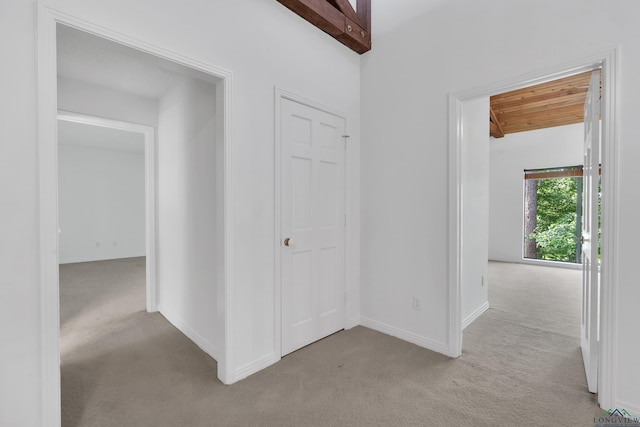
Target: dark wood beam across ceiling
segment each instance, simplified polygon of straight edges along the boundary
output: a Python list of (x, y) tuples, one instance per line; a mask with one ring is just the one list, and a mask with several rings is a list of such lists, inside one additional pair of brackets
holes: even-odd
[(348, 0), (276, 0), (280, 3), (315, 26), (327, 33), (343, 44), (361, 55), (371, 49), (371, 37), (370, 32), (371, 20), (370, 9), (370, 0), (357, 0), (358, 12), (355, 11)]

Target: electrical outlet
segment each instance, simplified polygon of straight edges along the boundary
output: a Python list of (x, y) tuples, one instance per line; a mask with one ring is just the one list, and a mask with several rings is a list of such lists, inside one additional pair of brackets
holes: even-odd
[(418, 297), (414, 296), (413, 299), (413, 309), (417, 311), (420, 311), (420, 301)]
[(100, 242), (96, 242), (96, 248), (100, 248), (101, 245)]

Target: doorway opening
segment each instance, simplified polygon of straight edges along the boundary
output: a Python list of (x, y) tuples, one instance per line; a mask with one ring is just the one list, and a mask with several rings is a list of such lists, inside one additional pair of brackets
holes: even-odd
[(450, 276), (449, 289), (450, 355), (457, 358), (462, 352), (462, 277), (466, 262), (463, 256), (463, 243), (473, 230), (465, 226), (466, 220), (463, 211), (463, 175), (465, 171), (462, 161), (463, 145), (463, 126), (465, 115), (463, 106), (466, 102), (476, 100), (496, 94), (596, 69), (602, 69), (603, 76), (602, 115), (602, 195), (602, 266), (601, 286), (599, 358), (600, 366), (598, 373), (599, 404), (604, 407), (611, 405), (614, 391), (612, 386), (613, 376), (613, 341), (612, 327), (614, 323), (615, 301), (611, 298), (616, 286), (615, 280), (616, 262), (614, 242), (617, 238), (614, 214), (617, 200), (616, 135), (615, 131), (616, 51), (612, 50), (577, 60), (573, 62), (501, 83), (450, 95), (450, 121), (451, 129), (449, 141), (450, 155), (450, 215), (453, 219), (449, 225), (450, 244), (449, 249), (449, 266)]
[(59, 199), (58, 203), (60, 264), (145, 256), (145, 289), (146, 311), (157, 312), (156, 297), (156, 207), (155, 132), (154, 127), (64, 111), (58, 111), (58, 166)]
[[(39, 148), (40, 166), (42, 330), (42, 394), (43, 416), (55, 425), (61, 420), (59, 272), (58, 168), (57, 123), (59, 110), (67, 122), (82, 121), (81, 116), (105, 117), (110, 120), (140, 124), (156, 132), (146, 132), (151, 148), (159, 148), (145, 158), (158, 184), (145, 192), (157, 199), (146, 207), (153, 233), (147, 233), (147, 246), (155, 246), (149, 234), (156, 233), (155, 247), (146, 250), (158, 257), (155, 267), (147, 266), (146, 273), (149, 288), (146, 304), (149, 311), (158, 310), (185, 335), (216, 360), (218, 378), (224, 383), (234, 382), (230, 340), (232, 302), (229, 298), (233, 264), (230, 248), (232, 244), (232, 206), (229, 202), (231, 167), (229, 144), (231, 75), (228, 71), (167, 51), (45, 7), (39, 9)], [(66, 65), (60, 54), (61, 43), (79, 41), (88, 48), (66, 57)], [(167, 274), (188, 271), (181, 282), (182, 289), (167, 287), (172, 281)], [(116, 73), (116, 69), (137, 70), (143, 79), (132, 80)], [(211, 236), (201, 240), (207, 247), (204, 251), (197, 247), (197, 236)], [(153, 92), (165, 89), (163, 98), (153, 101)], [(131, 64), (144, 57), (142, 71)], [(131, 93), (136, 87), (148, 93)], [(153, 185), (153, 179), (147, 179), (147, 185)], [(154, 282), (160, 291), (154, 294)], [(125, 56), (111, 59), (126, 51)], [(182, 299), (175, 298), (176, 293), (183, 295)]]

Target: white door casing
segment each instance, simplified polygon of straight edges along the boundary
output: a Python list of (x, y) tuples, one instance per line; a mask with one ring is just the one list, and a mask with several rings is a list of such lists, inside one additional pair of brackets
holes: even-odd
[(600, 70), (594, 70), (592, 74), (589, 88), (585, 102), (584, 115), (584, 152), (583, 197), (582, 246), (582, 299), (581, 322), (581, 347), (589, 392), (597, 393), (598, 364), (599, 289), (599, 261), (598, 257), (599, 229), (599, 202), (600, 136)]
[(286, 99), (282, 99), (280, 115), (281, 137), (280, 174), (281, 285), (282, 335), (281, 354), (285, 355), (344, 328), (345, 318), (345, 184), (345, 118)]

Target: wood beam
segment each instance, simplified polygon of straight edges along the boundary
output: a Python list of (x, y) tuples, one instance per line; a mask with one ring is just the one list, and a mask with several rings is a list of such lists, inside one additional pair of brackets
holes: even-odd
[(333, 6), (342, 4), (346, 8), (345, 2), (349, 4), (349, 8), (353, 11), (348, 0), (276, 0), (301, 17), (330, 35), (348, 47), (360, 54), (363, 54), (371, 49), (371, 40), (370, 33), (361, 25), (358, 17), (354, 16), (356, 20), (351, 19), (337, 7)]
[(370, 34), (372, 33), (371, 28), (371, 0), (357, 0), (357, 13), (359, 17), (360, 22), (365, 30)]
[(501, 138), (505, 136), (505, 134), (492, 108), (490, 106), (490, 135), (496, 138)]
[(356, 12), (353, 8), (351, 4), (348, 0), (326, 0), (330, 3), (346, 16), (348, 18), (362, 26), (363, 25), (359, 22), (359, 18)]

